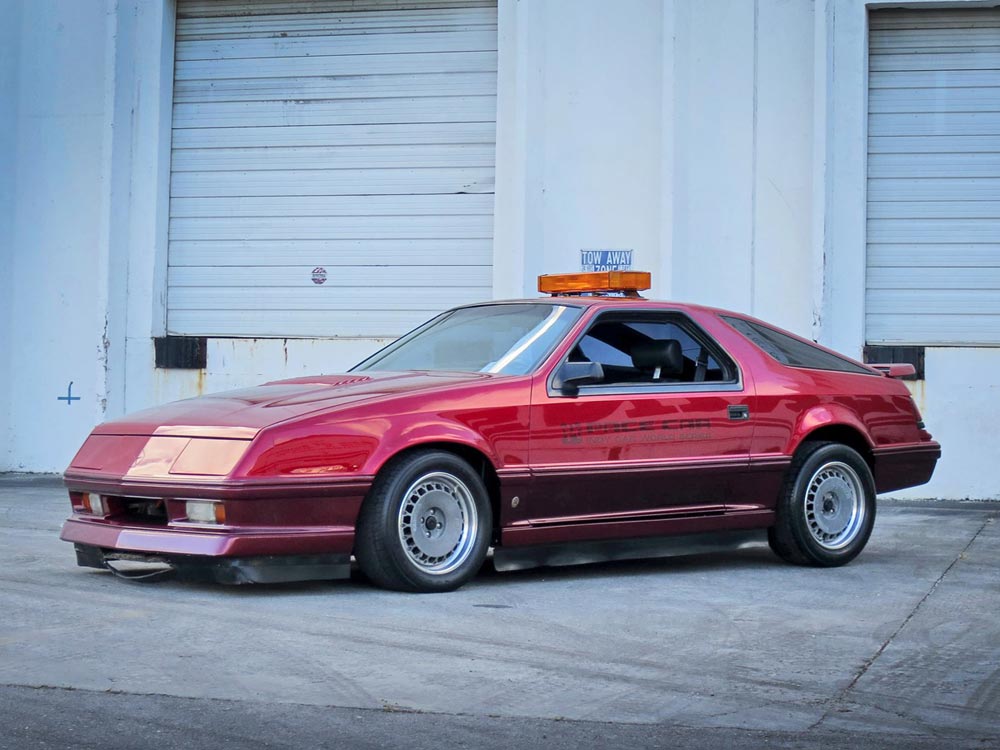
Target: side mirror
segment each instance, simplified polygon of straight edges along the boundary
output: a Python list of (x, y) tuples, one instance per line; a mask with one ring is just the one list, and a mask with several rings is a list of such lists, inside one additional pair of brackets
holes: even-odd
[(552, 382), (553, 388), (565, 394), (576, 395), (580, 386), (602, 382), (604, 378), (604, 373), (602, 365), (596, 362), (564, 362), (556, 371)]

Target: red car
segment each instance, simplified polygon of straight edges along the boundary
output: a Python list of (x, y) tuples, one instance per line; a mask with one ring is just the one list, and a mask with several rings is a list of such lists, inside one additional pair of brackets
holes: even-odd
[(368, 578), (382, 587), (412, 591), (450, 591), (474, 577), (492, 546), (498, 570), (690, 551), (767, 536), (773, 550), (790, 563), (839, 566), (859, 555), (873, 530), (876, 494), (926, 483), (940, 455), (900, 377), (913, 373), (912, 365), (868, 366), (745, 315), (700, 306), (645, 300), (637, 292), (648, 287), (648, 273), (609, 272), (539, 278), (545, 298), (466, 305), (441, 314), (343, 374), (299, 378), (172, 403), (102, 424), (87, 439), (64, 475), (74, 512), (61, 531), (83, 566), (114, 567), (119, 559), (167, 563), (181, 574), (234, 583), (336, 578), (349, 575), (352, 555)]

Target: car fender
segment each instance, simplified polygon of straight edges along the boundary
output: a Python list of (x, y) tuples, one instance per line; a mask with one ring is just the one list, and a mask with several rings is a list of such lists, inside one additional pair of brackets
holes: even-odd
[(837, 427), (848, 428), (857, 433), (870, 449), (875, 447), (863, 423), (854, 411), (839, 404), (833, 403), (828, 403), (814, 406), (802, 412), (798, 418), (785, 451), (786, 455), (793, 455), (801, 444), (820, 429), (830, 427)]
[(500, 462), (492, 446), (482, 435), (469, 427), (458, 422), (442, 420), (422, 421), (418, 424), (393, 425), (387, 433), (383, 435), (374, 451), (370, 454), (361, 471), (363, 474), (374, 476), (393, 458), (401, 453), (422, 447), (448, 444), (474, 450), (491, 463), (494, 469), (499, 468)]

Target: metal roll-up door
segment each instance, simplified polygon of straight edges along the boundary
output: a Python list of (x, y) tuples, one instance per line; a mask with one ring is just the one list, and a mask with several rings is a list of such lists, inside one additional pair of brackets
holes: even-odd
[(868, 343), (1000, 345), (1000, 9), (951, 10), (884, 10), (870, 13), (870, 36), (866, 336)]
[(168, 333), (205, 336), (372, 337), (399, 335), (442, 308), (491, 297), (497, 48), (496, 2), (473, 0), (301, 0), (275, 1), (178, 0), (177, 13), (170, 202), (167, 320)]

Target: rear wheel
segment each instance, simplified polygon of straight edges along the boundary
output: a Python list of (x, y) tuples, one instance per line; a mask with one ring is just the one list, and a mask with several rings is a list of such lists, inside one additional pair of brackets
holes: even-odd
[(776, 511), (776, 523), (769, 531), (769, 542), (773, 551), (787, 561), (797, 564), (831, 567), (845, 564), (855, 558), (866, 545), (873, 527), (876, 509), (874, 480), (868, 464), (854, 449), (839, 443), (816, 442), (803, 445), (793, 460)]
[(419, 592), (449, 591), (463, 585), (477, 573), (486, 556), (492, 533), (492, 519), (487, 490), (479, 475), (461, 458), (443, 451), (419, 451), (402, 456), (386, 466), (377, 478), (359, 516), (354, 553), (362, 570), (376, 585), (390, 589)]

